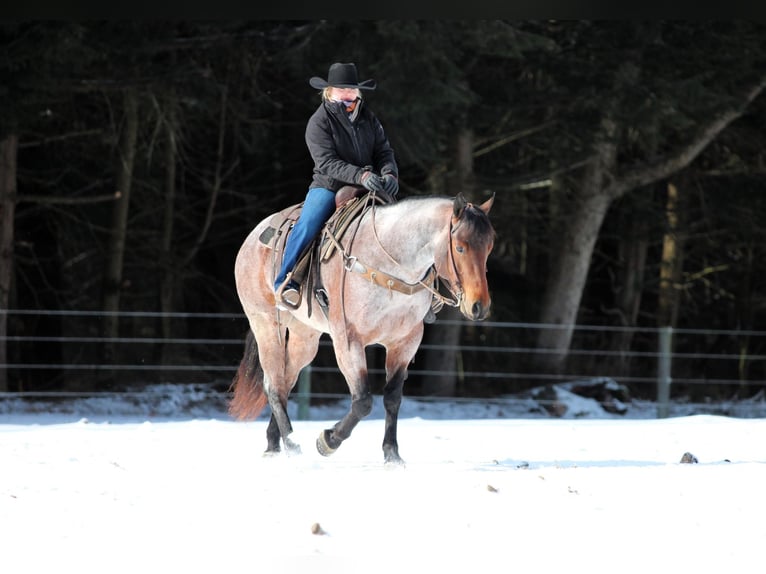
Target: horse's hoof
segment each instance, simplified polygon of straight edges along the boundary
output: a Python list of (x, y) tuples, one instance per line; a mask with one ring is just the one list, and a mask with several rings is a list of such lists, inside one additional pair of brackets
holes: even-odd
[(397, 455), (395, 456), (385, 456), (384, 466), (387, 468), (405, 468), (405, 461)]
[(285, 451), (288, 456), (301, 455), (301, 449), (299, 445), (289, 440), (285, 440)]
[(396, 447), (384, 447), (384, 462), (386, 467), (404, 467), (405, 465), (404, 460), (400, 456)]
[(332, 431), (326, 429), (321, 432), (316, 442), (316, 446), (319, 453), (323, 456), (329, 456), (334, 453), (337, 449), (337, 447), (332, 448), (329, 444), (329, 438)]
[(262, 457), (265, 458), (270, 458), (278, 456), (280, 454), (280, 450), (278, 449), (267, 449), (267, 450), (263, 452)]

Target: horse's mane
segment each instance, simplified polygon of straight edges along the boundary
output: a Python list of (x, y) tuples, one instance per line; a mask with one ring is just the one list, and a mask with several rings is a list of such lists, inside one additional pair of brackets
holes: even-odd
[[(496, 237), (496, 232), (489, 219), (488, 215), (472, 203), (468, 203), (461, 221), (467, 227), (470, 234), (490, 238), (493, 242)], [(399, 206), (424, 202), (430, 202), (437, 200), (452, 203), (455, 198), (445, 195), (427, 195), (423, 196), (409, 196), (400, 200), (397, 202), (378, 207), (378, 209), (390, 209)]]

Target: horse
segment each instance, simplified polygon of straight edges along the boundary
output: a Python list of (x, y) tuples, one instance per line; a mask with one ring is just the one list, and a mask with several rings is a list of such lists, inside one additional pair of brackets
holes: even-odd
[[(335, 253), (317, 265), (316, 277), (295, 310), (278, 305), (273, 286), (281, 258), (275, 237), (302, 205), (292, 206), (266, 217), (254, 227), (238, 250), (234, 271), (238, 296), (249, 324), (244, 353), (230, 387), (229, 412), (237, 420), (255, 420), (267, 403), (272, 411), (266, 432), (267, 446), (264, 456), (280, 454), (282, 444), (287, 455), (301, 453), (300, 446), (291, 440), (292, 425), (287, 412), (288, 397), (302, 369), (311, 363), (317, 353), (320, 339), (325, 332), (330, 337), (339, 369), (346, 380), (352, 402), (346, 415), (332, 427), (322, 431), (316, 441), (317, 452), (325, 456), (333, 454), (361, 420), (370, 413), (373, 405), (365, 353), (366, 346), (380, 344), (385, 350), (385, 384), (383, 390), (385, 425), (382, 446), (385, 464), (403, 464), (397, 441), (397, 421), (407, 372), (424, 335), (424, 319), (434, 296), (459, 310), (468, 319), (479, 322), (488, 316), (491, 304), (485, 267), (497, 235), (488, 217), (495, 194), (480, 205), (470, 204), (460, 192), (456, 197), (418, 196), (381, 204), (372, 201), (340, 238), (325, 225), (322, 244), (332, 243)], [(443, 282), (450, 296), (441, 295), (439, 281)]]

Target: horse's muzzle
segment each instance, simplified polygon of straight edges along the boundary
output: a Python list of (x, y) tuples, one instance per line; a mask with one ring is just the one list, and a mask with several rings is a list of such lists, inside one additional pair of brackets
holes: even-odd
[(461, 305), (461, 311), (466, 318), (475, 321), (485, 320), (489, 314), (491, 303), (490, 301), (485, 305), (480, 301), (476, 301), (468, 308), (467, 304)]

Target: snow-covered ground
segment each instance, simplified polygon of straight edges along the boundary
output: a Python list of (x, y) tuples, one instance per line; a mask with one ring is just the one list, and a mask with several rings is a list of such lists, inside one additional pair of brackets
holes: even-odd
[[(313, 447), (317, 435), (341, 416), (348, 402), (311, 408), (309, 420), (293, 420), (293, 437), (303, 448), (301, 456), (264, 458), (266, 417), (247, 423), (232, 422), (225, 414), (225, 404), (202, 394), (193, 399), (160, 386), (152, 399), (144, 394), (56, 403), (0, 401), (0, 570), (5, 573), (198, 572), (413, 572), (426, 567), (428, 572), (532, 571), (537, 572), (762, 572), (765, 534), (766, 419), (687, 414), (657, 421), (653, 405), (633, 405), (627, 416), (610, 415), (573, 397), (565, 418), (551, 418), (529, 403), (404, 401), (398, 435), (404, 467), (386, 468), (380, 446), (383, 434), (382, 401), (332, 457), (322, 458)], [(687, 451), (699, 462), (680, 462)]]
[[(140, 389), (111, 393), (100, 393), (79, 398), (71, 395), (48, 396), (22, 399), (18, 394), (0, 394), (0, 423), (31, 423), (73, 422), (86, 418), (92, 422), (174, 421), (195, 418), (228, 420), (226, 384), (168, 384), (148, 385)], [(602, 378), (540, 387), (524, 393), (491, 399), (447, 399), (404, 397), (400, 414), (402, 418), (468, 419), (551, 418), (551, 412), (564, 419), (652, 419), (658, 416), (657, 404), (651, 401), (622, 398), (622, 393), (627, 391), (610, 378)], [(696, 404), (678, 400), (669, 405), (669, 414), (674, 417), (709, 414), (746, 418), (766, 418), (766, 394), (762, 391), (753, 398), (746, 400)], [(345, 395), (334, 400), (313, 398), (306, 418), (317, 420), (336, 420), (342, 417), (349, 407), (349, 397)], [(295, 419), (301, 416), (297, 394), (292, 394), (288, 407), (289, 415)], [(385, 417), (382, 400), (377, 396), (369, 420)], [(583, 395), (609, 397), (600, 402)], [(604, 403), (611, 405), (612, 409), (606, 411)], [(268, 406), (262, 417), (268, 416)]]

